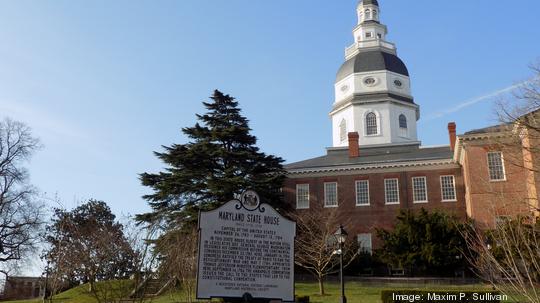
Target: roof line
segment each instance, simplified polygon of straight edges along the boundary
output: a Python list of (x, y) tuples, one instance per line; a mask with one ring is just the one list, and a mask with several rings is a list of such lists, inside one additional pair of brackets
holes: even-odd
[(288, 174), (302, 174), (316, 172), (346, 171), (357, 170), (377, 169), (384, 168), (405, 167), (424, 166), (439, 165), (452, 164), (456, 164), (452, 157), (446, 159), (426, 161), (392, 162), (386, 165), (383, 164), (389, 162), (369, 163), (370, 164), (355, 165), (327, 166), (310, 168), (290, 169), (286, 169), (288, 172)]

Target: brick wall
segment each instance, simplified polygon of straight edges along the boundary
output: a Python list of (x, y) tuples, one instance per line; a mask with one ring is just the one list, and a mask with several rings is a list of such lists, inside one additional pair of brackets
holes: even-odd
[[(283, 188), (285, 200), (296, 207), (296, 184), (310, 184), (310, 208), (324, 206), (324, 182), (338, 182), (338, 212), (341, 221), (347, 222), (349, 234), (373, 233), (373, 246), (378, 246), (378, 242), (375, 236), (374, 228), (392, 228), (395, 223), (395, 219), (400, 209), (408, 209), (419, 210), (423, 208), (430, 210), (440, 210), (454, 214), (460, 218), (466, 218), (464, 184), (460, 168), (454, 169), (416, 171), (349, 175), (296, 178), (287, 179)], [(455, 175), (457, 202), (442, 202), (440, 179), (442, 175)], [(397, 178), (399, 182), (399, 189), (400, 201), (399, 205), (385, 205), (384, 179)], [(412, 177), (426, 176), (428, 203), (413, 203), (412, 184)], [(369, 180), (370, 206), (356, 206), (356, 189), (355, 180)]]
[[(518, 142), (514, 142), (510, 139), (497, 141), (480, 140), (468, 141), (463, 144), (463, 156), (462, 161), (465, 184), (467, 191), (467, 215), (482, 226), (490, 228), (495, 225), (497, 217), (508, 216), (514, 216), (520, 214), (528, 214), (530, 210), (528, 204), (529, 196), (536, 196), (536, 185), (532, 174), (524, 165), (524, 151), (522, 145)], [(502, 152), (505, 174), (505, 180), (489, 180), (488, 152)]]

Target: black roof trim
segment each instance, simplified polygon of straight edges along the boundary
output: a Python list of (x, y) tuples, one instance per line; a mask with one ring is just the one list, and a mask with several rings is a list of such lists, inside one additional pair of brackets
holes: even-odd
[(374, 5), (379, 6), (378, 1), (376, 0), (362, 0), (362, 2), (361, 0), (362, 4), (367, 5), (371, 4)]
[(368, 20), (364, 21), (360, 24), (368, 24), (373, 23), (380, 24), (380, 22), (375, 20)]

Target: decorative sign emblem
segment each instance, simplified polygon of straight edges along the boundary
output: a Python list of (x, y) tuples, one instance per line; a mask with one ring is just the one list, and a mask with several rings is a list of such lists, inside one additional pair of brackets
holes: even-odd
[(221, 298), (230, 299), (249, 298), (271, 300), (294, 301), (294, 240), (296, 227), (295, 223), (282, 216), (271, 206), (260, 202), (260, 198), (256, 192), (249, 190), (241, 194), (238, 200), (233, 200), (214, 210), (201, 213), (199, 217), (199, 244), (197, 278), (197, 299)]
[(258, 195), (255, 191), (250, 190), (246, 190), (241, 196), (241, 202), (244, 207), (248, 210), (252, 211), (258, 208), (260, 203), (260, 199)]

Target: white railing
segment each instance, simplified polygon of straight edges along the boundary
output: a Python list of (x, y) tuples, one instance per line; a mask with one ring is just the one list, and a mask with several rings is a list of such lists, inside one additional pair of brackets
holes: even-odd
[(395, 44), (383, 40), (377, 39), (374, 40), (362, 41), (354, 43), (354, 44), (350, 46), (345, 49), (345, 55), (347, 58), (355, 54), (358, 50), (359, 49), (363, 48), (378, 47), (382, 47), (393, 50), (395, 49)]

